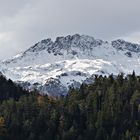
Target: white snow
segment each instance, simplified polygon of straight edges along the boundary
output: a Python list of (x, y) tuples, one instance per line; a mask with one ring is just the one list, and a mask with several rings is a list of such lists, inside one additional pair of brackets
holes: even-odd
[[(111, 42), (107, 42), (99, 40), (95, 40), (93, 37), (87, 36), (74, 35), (65, 37), (57, 38), (55, 42), (52, 42), (49, 38), (45, 43), (42, 41), (37, 44), (29, 49), (25, 52), (18, 55), (9, 60), (0, 63), (0, 71), (9, 78), (15, 81), (29, 82), (32, 84), (37, 83), (41, 84), (45, 84), (47, 80), (51, 78), (58, 79), (63, 86), (67, 88), (75, 81), (81, 83), (87, 78), (94, 74), (100, 74), (105, 75), (114, 74), (118, 74), (122, 72), (126, 74), (132, 73), (133, 69), (137, 74), (140, 74), (140, 51), (133, 51), (134, 45), (136, 45), (136, 49), (140, 49), (140, 46), (136, 44), (130, 44), (123, 42), (118, 45), (116, 40), (114, 48)], [(128, 57), (125, 53), (130, 52), (132, 56)], [(121, 49), (117, 49), (121, 46)], [(76, 73), (80, 72), (80, 74)], [(122, 47), (121, 44), (122, 43)]]

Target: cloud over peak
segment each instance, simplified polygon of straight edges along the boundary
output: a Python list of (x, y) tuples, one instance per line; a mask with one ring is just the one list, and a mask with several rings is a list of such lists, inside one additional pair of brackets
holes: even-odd
[(140, 1), (136, 0), (132, 1), (124, 0), (123, 1), (119, 0), (115, 1), (111, 0), (76, 0), (21, 0), (23, 1), (15, 0), (0, 0), (1, 3), (0, 8), (0, 52), (1, 56), (0, 59), (7, 58), (27, 48), (31, 45), (44, 38), (50, 37), (54, 38), (58, 36), (78, 33), (90, 35), (100, 39), (110, 40), (119, 37), (123, 37), (129, 40), (133, 40), (138, 43), (139, 35), (135, 38), (133, 34), (139, 34), (140, 28), (140, 22), (139, 15), (140, 11), (139, 4), (140, 6)]

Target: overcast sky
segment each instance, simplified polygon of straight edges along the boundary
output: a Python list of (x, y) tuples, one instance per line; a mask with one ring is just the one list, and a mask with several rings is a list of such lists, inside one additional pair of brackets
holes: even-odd
[(6, 59), (28, 48), (32, 45), (41, 40), (47, 38), (54, 38), (58, 36), (65, 36), (65, 35), (78, 33), (81, 34), (90, 35), (96, 38), (106, 40), (113, 40), (117, 38), (120, 38), (138, 43), (140, 43), (140, 0), (0, 0), (0, 59)]

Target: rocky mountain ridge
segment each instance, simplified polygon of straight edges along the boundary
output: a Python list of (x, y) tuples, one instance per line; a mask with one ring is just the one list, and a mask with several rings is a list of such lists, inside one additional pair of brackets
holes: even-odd
[(70, 86), (79, 87), (81, 83), (86, 82), (90, 83), (90, 81), (94, 80), (94, 74), (103, 75), (108, 75), (112, 73), (115, 75), (121, 72), (127, 74), (132, 73), (133, 69), (137, 74), (140, 74), (140, 45), (124, 41), (120, 39), (110, 42), (97, 39), (90, 36), (84, 35), (74, 34), (76, 35), (69, 35), (65, 37), (57, 37), (55, 41), (53, 41), (50, 39), (45, 39), (37, 43), (28, 49), (24, 52), (16, 56), (11, 59), (0, 62), (0, 71), (9, 78), (23, 86), (23, 87), (31, 90), (38, 89), (42, 94), (46, 94), (54, 96), (66, 95), (68, 90)]

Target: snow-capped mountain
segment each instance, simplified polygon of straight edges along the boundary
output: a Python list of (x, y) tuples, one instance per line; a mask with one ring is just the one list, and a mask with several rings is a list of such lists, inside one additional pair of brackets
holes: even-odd
[(50, 39), (46, 39), (39, 42), (24, 52), (16, 56), (9, 60), (2, 61), (0, 64), (0, 71), (9, 78), (23, 86), (24, 88), (33, 89), (38, 89), (42, 94), (46, 94), (56, 96), (63, 95), (67, 94), (68, 89), (70, 86), (79, 87), (82, 82), (90, 82), (94, 78), (94, 74), (98, 74), (107, 75), (112, 74), (110, 73), (117, 74), (123, 72), (127, 74), (132, 73), (133, 69), (137, 74), (140, 74), (140, 45), (127, 42), (123, 40), (117, 40), (110, 42), (95, 39), (92, 37), (84, 35), (75, 34), (75, 35), (63, 37), (58, 37), (54, 42)]

